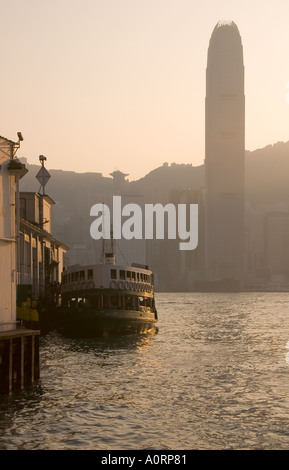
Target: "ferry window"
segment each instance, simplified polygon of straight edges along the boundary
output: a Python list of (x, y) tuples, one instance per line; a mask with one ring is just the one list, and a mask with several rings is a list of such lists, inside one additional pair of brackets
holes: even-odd
[(132, 275), (132, 280), (135, 280), (136, 278), (136, 274), (133, 270)]
[(88, 272), (88, 280), (94, 279), (93, 278), (93, 269), (89, 269)]
[(75, 273), (71, 273), (71, 282), (74, 282), (75, 280)]
[(84, 271), (80, 271), (80, 281), (86, 280), (85, 279), (85, 271), (83, 270)]
[(118, 295), (112, 295), (110, 298), (110, 307), (113, 308), (119, 308), (120, 306), (120, 301), (118, 300), (120, 300)]
[(139, 282), (139, 273), (137, 271), (137, 279)]
[(120, 279), (124, 280), (125, 278), (125, 271), (124, 270), (120, 270)]
[(126, 278), (130, 280), (131, 278), (131, 271), (127, 271), (126, 274)]
[(109, 308), (109, 296), (107, 295), (103, 295), (103, 307), (108, 308)]
[(144, 274), (140, 273), (140, 278), (142, 282), (143, 280), (143, 275)]
[(131, 296), (125, 296), (125, 308), (129, 310), (133, 309), (133, 300)]
[(78, 281), (79, 279), (79, 272), (76, 272), (75, 275), (75, 281)]
[(78, 310), (80, 310), (84, 309), (85, 305), (83, 304), (85, 304), (85, 300), (83, 298), (79, 298), (78, 301), (78, 305), (77, 303)]
[(117, 273), (116, 269), (111, 269), (111, 279), (117, 279)]
[(99, 306), (99, 296), (93, 296), (95, 297), (91, 297), (91, 307), (94, 308), (100, 307)]

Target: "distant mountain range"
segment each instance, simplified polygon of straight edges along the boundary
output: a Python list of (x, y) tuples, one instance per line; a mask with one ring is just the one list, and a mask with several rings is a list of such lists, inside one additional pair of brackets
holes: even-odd
[(246, 152), (246, 199), (252, 203), (271, 204), (282, 202), (289, 203), (289, 142), (279, 142), (273, 145), (269, 145), (264, 148), (250, 152)]
[[(279, 142), (254, 151), (246, 151), (246, 200), (253, 203), (266, 204), (272, 204), (280, 202), (289, 202), (289, 140), (287, 143)], [(101, 201), (113, 190), (113, 179), (109, 177), (103, 177), (100, 172), (78, 173), (72, 171), (54, 170), (49, 170), (51, 177), (46, 188), (47, 193), (68, 212), (73, 211), (85, 204), (89, 204)], [(199, 189), (204, 187), (204, 165), (194, 166), (187, 164), (165, 163), (138, 180), (130, 182), (126, 181), (123, 190), (129, 194), (143, 195), (146, 200), (153, 200), (158, 203), (168, 200), (168, 194), (171, 189)], [(21, 181), (21, 191), (39, 191), (39, 185), (35, 177), (41, 166), (27, 163), (28, 173)]]

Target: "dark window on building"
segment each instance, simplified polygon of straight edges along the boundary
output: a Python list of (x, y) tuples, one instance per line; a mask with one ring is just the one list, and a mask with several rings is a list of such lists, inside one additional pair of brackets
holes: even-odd
[(93, 278), (93, 269), (88, 269), (88, 280), (94, 279)]
[(117, 273), (116, 269), (111, 269), (111, 279), (117, 279)]
[(20, 217), (25, 220), (26, 220), (26, 199), (22, 198), (20, 198)]

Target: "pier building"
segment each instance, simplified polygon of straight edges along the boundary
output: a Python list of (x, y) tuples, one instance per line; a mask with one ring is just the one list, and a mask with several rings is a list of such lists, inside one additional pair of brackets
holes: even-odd
[(61, 274), (63, 270), (65, 261), (65, 255), (69, 247), (55, 238), (52, 233), (52, 208), (55, 203), (47, 194), (43, 194), (32, 192), (20, 192), (20, 223), (19, 246), (20, 247), (18, 273), (17, 300), (17, 318), (32, 322), (38, 320), (39, 313), (36, 308), (41, 303), (40, 308), (48, 304), (53, 308), (58, 304), (60, 292), (59, 285), (61, 281)]
[(23, 139), (21, 133), (18, 133), (18, 141), (16, 142), (0, 136), (0, 282), (0, 383), (0, 393), (10, 393), (16, 388), (23, 388), (26, 384), (31, 383), (39, 377), (39, 331), (21, 328), (17, 323), (16, 314), (17, 264), (17, 257), (19, 253), (19, 231), (20, 227), (19, 204), (19, 181), (27, 172), (26, 166), (16, 158), (16, 153)]

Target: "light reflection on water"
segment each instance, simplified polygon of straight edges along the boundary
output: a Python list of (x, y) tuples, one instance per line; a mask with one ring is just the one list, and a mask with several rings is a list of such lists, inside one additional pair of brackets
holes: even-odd
[(158, 331), (147, 335), (101, 340), (70, 339), (53, 332), (41, 339), (41, 380), (27, 391), (0, 399), (0, 449), (160, 449), (285, 449), (289, 447), (288, 351), (289, 337), (288, 293), (202, 294), (178, 294), (157, 294), (157, 304), (159, 316)]

